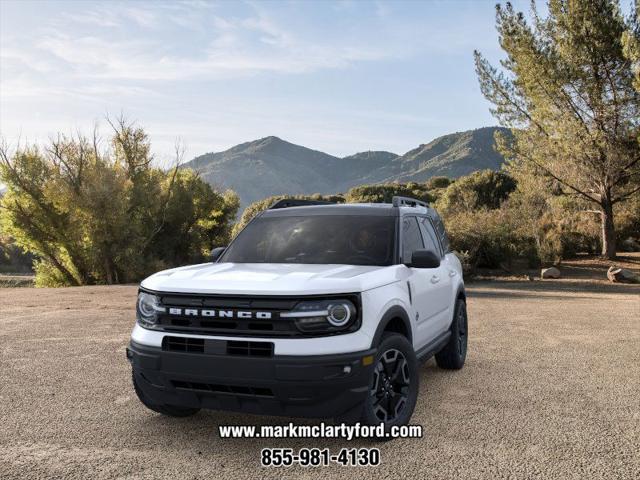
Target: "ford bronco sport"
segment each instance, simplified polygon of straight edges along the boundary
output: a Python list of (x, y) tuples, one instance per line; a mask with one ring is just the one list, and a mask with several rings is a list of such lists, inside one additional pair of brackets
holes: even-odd
[(227, 247), (214, 249), (210, 263), (165, 270), (142, 281), (137, 302), (137, 319), (126, 354), (133, 367), (133, 386), (140, 400), (149, 409), (169, 416), (188, 416), (203, 408), (292, 416), (329, 417), (367, 424), (403, 425), (409, 421), (416, 403), (419, 388), (419, 361), (435, 356), (439, 368), (461, 369), (467, 352), (467, 322), (464, 287), (460, 262), (450, 250), (443, 224), (435, 210), (418, 200), (395, 196), (390, 204), (326, 204), (313, 201), (281, 200), (254, 218)]

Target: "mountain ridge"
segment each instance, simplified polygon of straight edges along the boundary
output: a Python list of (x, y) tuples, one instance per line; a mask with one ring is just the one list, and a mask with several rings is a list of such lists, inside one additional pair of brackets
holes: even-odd
[(485, 127), (477, 129), (452, 133), (437, 138), (400, 155), (386, 151), (365, 151), (343, 157), (339, 157), (291, 143), (276, 136), (269, 136), (239, 144), (221, 152), (211, 152), (196, 157), (181, 168), (194, 168), (208, 182), (218, 188), (230, 188), (236, 191), (240, 197), (242, 206), (272, 195), (287, 194), (339, 193), (359, 184), (415, 181), (422, 182), (433, 176), (445, 176), (456, 178), (486, 168), (498, 170), (504, 161), (503, 157), (495, 150), (493, 136), (496, 131), (510, 132), (502, 127)]

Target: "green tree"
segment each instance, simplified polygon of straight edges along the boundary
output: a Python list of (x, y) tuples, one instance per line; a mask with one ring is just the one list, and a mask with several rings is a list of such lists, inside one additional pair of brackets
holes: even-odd
[(628, 54), (633, 47), (624, 48), (623, 39), (629, 45), (632, 37), (637, 40), (637, 15), (625, 20), (616, 3), (610, 0), (549, 0), (549, 16), (542, 18), (532, 4), (531, 25), (508, 2), (505, 7), (497, 5), (497, 27), (500, 45), (507, 55), (500, 70), (494, 67), (479, 53), (475, 52), (476, 68), (483, 94), (493, 105), (492, 112), (503, 125), (513, 129), (513, 140), (499, 139), (500, 149), (510, 161), (512, 169), (523, 169), (534, 175), (543, 175), (554, 179), (564, 195), (575, 195), (596, 206), (601, 218), (602, 254), (610, 258), (616, 256), (616, 232), (614, 218), (614, 205), (629, 199), (640, 191), (640, 146), (638, 140), (640, 121), (640, 96), (634, 88), (634, 65)]
[(448, 187), (440, 197), (437, 204), (443, 214), (454, 211), (475, 210), (482, 208), (494, 209), (499, 208), (502, 203), (516, 189), (516, 183), (512, 177), (503, 171), (481, 170), (458, 179)]
[(631, 15), (630, 22), (630, 27), (623, 35), (624, 52), (627, 57), (632, 63), (635, 74), (634, 83), (636, 90), (640, 92), (640, 2), (636, 1), (635, 4), (635, 11)]
[(422, 183), (411, 182), (407, 183), (394, 183), (367, 185), (362, 185), (351, 188), (345, 195), (346, 202), (351, 203), (390, 203), (393, 196), (404, 196), (413, 198), (430, 203), (434, 201), (435, 197), (430, 191), (427, 184)]
[(432, 190), (444, 188), (448, 187), (453, 181), (447, 177), (443, 176), (435, 176), (428, 179), (426, 183), (427, 190)]
[(7, 186), (7, 191), (0, 202), (0, 224), (3, 232), (12, 237), (17, 245), (35, 255), (36, 284), (42, 286), (77, 285), (132, 282), (159, 269), (204, 259), (214, 242), (224, 243), (230, 234), (230, 225), (238, 207), (238, 198), (231, 192), (220, 194), (214, 191), (193, 172), (175, 167), (165, 171), (153, 167), (148, 138), (142, 129), (120, 120), (114, 124), (110, 148), (102, 150), (96, 133), (92, 139), (80, 136), (73, 138), (61, 136), (45, 149), (29, 146), (20, 148), (11, 155), (4, 148), (0, 152), (0, 178)]

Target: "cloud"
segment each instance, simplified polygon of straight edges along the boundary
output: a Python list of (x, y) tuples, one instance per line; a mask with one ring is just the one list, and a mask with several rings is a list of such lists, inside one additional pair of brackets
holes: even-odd
[(160, 18), (156, 12), (147, 8), (137, 7), (121, 7), (97, 5), (92, 8), (80, 11), (68, 12), (62, 12), (59, 18), (53, 22), (63, 24), (67, 21), (76, 26), (83, 25), (90, 25), (105, 28), (124, 27), (129, 23), (142, 27), (155, 27), (159, 25)]
[(350, 28), (342, 29), (336, 25), (329, 29), (315, 24), (299, 24), (286, 15), (274, 15), (260, 3), (248, 4), (232, 14), (220, 12), (219, 4), (195, 2), (190, 3), (160, 4), (92, 4), (87, 8), (72, 12), (63, 12), (55, 16), (38, 31), (23, 38), (3, 38), (2, 56), (5, 68), (16, 71), (33, 70), (71, 80), (76, 84), (85, 81), (140, 81), (145, 82), (225, 79), (262, 73), (289, 74), (302, 74), (331, 69), (345, 69), (363, 62), (404, 59), (425, 48), (435, 51), (451, 48), (465, 48), (468, 37), (461, 38), (455, 33), (436, 31), (442, 26), (432, 25), (430, 35), (425, 35), (422, 30), (430, 27), (423, 24), (403, 23), (401, 28), (389, 17), (395, 15), (386, 4), (379, 2), (362, 7), (357, 1), (332, 4), (337, 9), (356, 9), (352, 14), (362, 18), (361, 22), (350, 22)]
[[(262, 11), (240, 18), (225, 18), (212, 14), (206, 19), (212, 26), (204, 43), (191, 45), (176, 51), (175, 46), (168, 46), (164, 35), (136, 35), (131, 39), (115, 39), (123, 36), (112, 34), (114, 29), (122, 28), (126, 21), (133, 22), (141, 28), (161, 28), (161, 23), (172, 25), (183, 31), (183, 15), (192, 16), (193, 10), (173, 10), (169, 16), (139, 8), (125, 8), (115, 13), (98, 6), (96, 10), (64, 15), (64, 19), (72, 24), (65, 28), (55, 28), (44, 34), (32, 47), (16, 44), (8, 49), (16, 52), (4, 57), (11, 61), (24, 58), (30, 68), (38, 68), (37, 58), (55, 58), (58, 62), (58, 74), (70, 73), (88, 78), (141, 80), (150, 81), (227, 78), (233, 76), (266, 72), (289, 74), (307, 73), (323, 69), (345, 68), (357, 62), (378, 60), (393, 57), (393, 50), (384, 45), (373, 45), (364, 40), (353, 40), (348, 43), (338, 39), (321, 42), (297, 36), (291, 29), (284, 28)], [(84, 28), (88, 25), (98, 25), (110, 33)], [(51, 61), (46, 67), (51, 70)]]
[[(412, 70), (409, 85), (418, 86), (442, 75), (432, 58), (470, 52), (482, 42), (496, 39), (477, 27), (455, 8), (455, 22), (443, 21), (442, 16), (416, 13), (432, 7), (410, 8), (397, 4), (351, 1), (326, 3), (194, 2), (91, 2), (43, 3), (39, 8), (3, 15), (0, 43), (0, 119), (5, 135), (27, 127), (29, 135), (44, 137), (66, 126), (82, 124), (109, 111), (123, 111), (157, 131), (158, 122), (166, 122), (166, 129), (196, 141), (198, 148), (204, 148), (214, 134), (230, 143), (273, 132), (307, 131), (301, 141), (325, 135), (346, 144), (363, 143), (390, 135), (400, 138), (407, 130), (421, 136), (440, 120), (405, 112), (430, 96), (428, 90), (399, 92), (398, 83), (388, 81)], [(153, 137), (162, 149), (171, 150), (174, 133)], [(336, 90), (318, 87), (319, 78), (326, 79)], [(404, 104), (386, 97), (412, 96)], [(337, 75), (312, 75), (337, 70)]]

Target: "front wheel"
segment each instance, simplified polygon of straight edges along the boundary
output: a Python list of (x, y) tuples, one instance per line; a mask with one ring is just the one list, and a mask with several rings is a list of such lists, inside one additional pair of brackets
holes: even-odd
[(383, 422), (386, 430), (392, 426), (406, 425), (409, 421), (416, 405), (419, 387), (418, 363), (412, 345), (404, 336), (397, 334), (385, 334), (379, 346), (375, 361), (375, 365), (370, 379), (368, 395), (363, 406), (361, 422), (368, 425), (378, 425)]
[(465, 362), (467, 350), (468, 330), (468, 324), (466, 308), (466, 302), (462, 299), (457, 299), (454, 316), (450, 330), (451, 334), (449, 341), (443, 349), (435, 355), (437, 365), (441, 368), (446, 369), (461, 369)]

